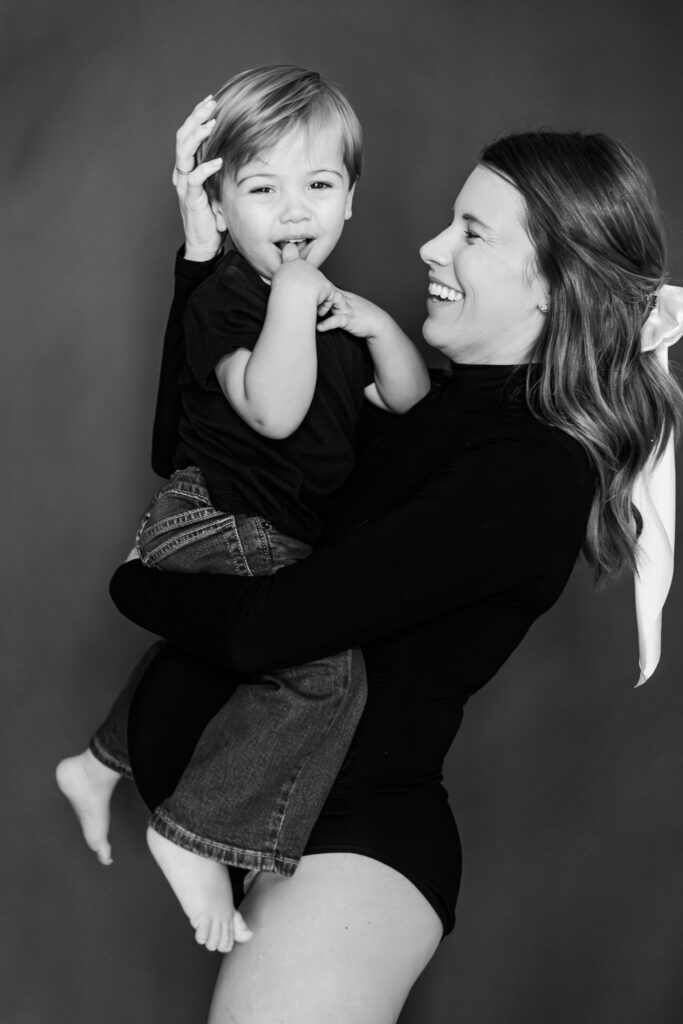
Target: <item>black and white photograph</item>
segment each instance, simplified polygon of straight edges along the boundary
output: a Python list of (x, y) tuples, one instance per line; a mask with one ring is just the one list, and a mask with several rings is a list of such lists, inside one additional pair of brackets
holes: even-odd
[(0, 14), (3, 126), (3, 555), (2, 875), (0, 1017), (8, 1024), (679, 1024), (683, 1019), (683, 574), (675, 560), (678, 444), (683, 426), (683, 154), (680, 74), (683, 9), (680, 3), (421, 0), (296, 0), (94, 1), (5, 0)]

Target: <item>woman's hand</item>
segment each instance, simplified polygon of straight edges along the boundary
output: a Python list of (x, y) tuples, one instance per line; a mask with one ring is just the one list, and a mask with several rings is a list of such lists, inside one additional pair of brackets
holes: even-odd
[(210, 135), (215, 123), (211, 116), (215, 107), (215, 101), (210, 95), (197, 105), (178, 131), (176, 137), (176, 157), (172, 180), (177, 192), (185, 236), (185, 259), (200, 262), (211, 260), (221, 248), (222, 240), (203, 183), (222, 166), (221, 158), (195, 166), (197, 150)]

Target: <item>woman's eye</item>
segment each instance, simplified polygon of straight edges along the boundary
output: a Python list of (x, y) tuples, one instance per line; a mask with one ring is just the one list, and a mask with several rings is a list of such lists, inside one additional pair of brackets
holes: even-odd
[(469, 243), (476, 239), (481, 237), (475, 232), (468, 228), (464, 233), (466, 238)]
[(324, 190), (332, 188), (331, 182), (321, 181), (313, 181), (310, 186), (314, 190)]

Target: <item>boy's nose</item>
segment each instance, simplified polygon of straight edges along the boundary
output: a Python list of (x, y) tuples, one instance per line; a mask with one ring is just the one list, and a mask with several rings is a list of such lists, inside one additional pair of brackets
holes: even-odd
[(304, 197), (296, 194), (285, 197), (281, 211), (280, 218), (283, 222), (293, 222), (295, 223), (307, 220), (310, 215), (309, 207)]

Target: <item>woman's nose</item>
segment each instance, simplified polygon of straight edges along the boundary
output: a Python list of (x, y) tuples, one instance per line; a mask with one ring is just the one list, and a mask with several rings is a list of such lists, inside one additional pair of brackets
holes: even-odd
[(444, 231), (425, 243), (420, 247), (419, 254), (422, 261), (429, 265), (433, 265), (446, 266), (451, 260), (451, 256), (450, 251), (447, 245), (446, 232)]

